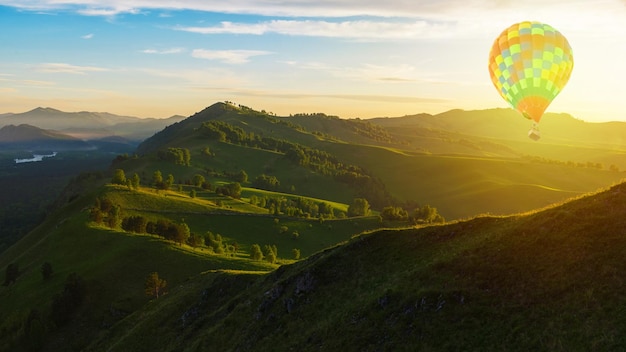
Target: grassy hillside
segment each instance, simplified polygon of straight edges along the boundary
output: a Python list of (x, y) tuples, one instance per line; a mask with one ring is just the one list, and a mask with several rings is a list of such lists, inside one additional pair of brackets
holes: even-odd
[[(276, 269), (276, 264), (250, 259), (250, 251), (252, 244), (273, 245), (277, 249), (278, 263), (293, 263), (293, 248), (297, 249), (303, 258), (330, 246), (348, 239), (355, 233), (381, 226), (379, 217), (368, 217), (321, 221), (269, 215), (267, 210), (252, 206), (249, 202), (218, 196), (214, 192), (200, 191), (195, 198), (190, 197), (186, 189), (181, 192), (142, 188), (132, 191), (124, 186), (108, 185), (96, 186), (108, 180), (83, 177), (77, 185), (68, 188), (57, 204), (66, 204), (52, 214), (35, 230), (0, 255), (0, 267), (4, 269), (13, 264), (19, 265), (19, 275), (14, 282), (0, 288), (0, 316), (4, 317), (0, 323), (0, 350), (12, 350), (29, 347), (29, 316), (35, 314), (45, 327), (42, 335), (48, 350), (67, 350), (64, 344), (68, 339), (72, 341), (70, 349), (81, 350), (97, 335), (149, 301), (142, 288), (148, 273), (155, 272), (167, 280), (169, 289), (174, 290), (194, 276), (206, 271), (231, 270), (258, 273)], [(109, 200), (121, 209), (121, 217), (142, 216), (153, 222), (163, 219), (176, 223), (185, 222), (193, 233), (204, 236), (208, 231), (221, 235), (225, 243), (237, 246), (234, 253), (216, 254), (203, 243), (196, 247), (180, 245), (157, 236), (142, 233), (136, 234), (92, 222), (89, 214), (97, 198)], [(54, 323), (53, 299), (63, 292), (66, 280), (71, 273), (76, 273), (85, 281), (86, 297), (67, 324)], [(47, 280), (42, 279), (41, 267), (47, 262), (53, 266), (53, 276)], [(245, 189), (246, 195), (274, 192)], [(346, 205), (337, 203), (332, 205), (345, 209)]]
[[(43, 224), (0, 255), (0, 267), (8, 273), (19, 264), (19, 274), (0, 288), (0, 350), (254, 350), (449, 350), (569, 350), (581, 344), (592, 349), (608, 349), (625, 344), (620, 332), (626, 325), (619, 317), (622, 263), (615, 259), (626, 245), (623, 239), (624, 185), (556, 207), (521, 215), (617, 183), (625, 174), (598, 161), (614, 162), (623, 152), (621, 145), (594, 144), (593, 138), (572, 146), (568, 138), (541, 144), (504, 134), (492, 136), (491, 113), (453, 111), (438, 117), (424, 115), (380, 123), (340, 119), (320, 114), (280, 117), (227, 103), (217, 103), (145, 140), (134, 155), (120, 155), (113, 160), (109, 174), (87, 174), (76, 178), (66, 189)], [(411, 227), (412, 221), (383, 221), (379, 213), (385, 205), (404, 206), (409, 211), (429, 203), (452, 223), (443, 226)], [(144, 294), (144, 281), (154, 271), (167, 280), (168, 294), (152, 300)], [(374, 209), (370, 216), (346, 217), (351, 202), (360, 196), (369, 200)], [(277, 254), (277, 263), (252, 259), (253, 245)], [(139, 186), (108, 184), (117, 177), (131, 179), (137, 173)], [(130, 233), (130, 219), (145, 221), (140, 233)], [(53, 277), (43, 280), (41, 270), (45, 262), (53, 266)], [(233, 196), (223, 195), (232, 186), (241, 192)], [(294, 261), (294, 249), (305, 259)], [(163, 181), (153, 181), (155, 173), (162, 175)]]
[(622, 275), (626, 267), (622, 259), (626, 244), (626, 184), (620, 184), (607, 190), (538, 212), (505, 217), (481, 217), (445, 225), (401, 230), (383, 230), (355, 237), (347, 243), (322, 252), (308, 259), (260, 276), (234, 272), (207, 272), (127, 318), (90, 346), (91, 351), (119, 350), (128, 347), (138, 351), (189, 351), (218, 349), (226, 351), (320, 350), (399, 351), (434, 350), (527, 351), (620, 350), (626, 347), (624, 310), (626, 305)]

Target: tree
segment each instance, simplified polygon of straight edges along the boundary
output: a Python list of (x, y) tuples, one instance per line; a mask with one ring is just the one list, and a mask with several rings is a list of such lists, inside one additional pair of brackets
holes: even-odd
[(53, 273), (53, 269), (51, 264), (52, 263), (46, 262), (42, 265), (41, 270), (43, 280), (47, 280), (51, 277)]
[(190, 197), (192, 198), (196, 198), (196, 191), (195, 189), (191, 189), (191, 190), (189, 194)]
[(244, 170), (240, 170), (234, 177), (233, 180), (240, 183), (247, 183), (248, 181), (248, 175)]
[(158, 170), (154, 172), (153, 176), (152, 185), (156, 188), (158, 189), (162, 187), (163, 183), (163, 179), (162, 174), (160, 170)]
[(140, 183), (140, 176), (136, 173), (135, 172), (132, 178), (131, 177), (131, 182), (132, 188), (136, 190), (139, 189)]
[(195, 185), (197, 187), (201, 187), (205, 180), (204, 176), (203, 176), (199, 174), (195, 174), (193, 177), (193, 185)]
[(349, 206), (348, 211), (348, 215), (351, 216), (365, 216), (369, 215), (370, 211), (370, 206), (368, 201), (364, 198), (356, 198), (352, 201), (354, 202)]
[(116, 169), (112, 178), (111, 183), (113, 184), (126, 185), (127, 183), (126, 177), (125, 173), (123, 169)]
[(293, 250), (292, 248), (292, 253), (293, 257), (295, 260), (299, 260), (301, 256), (301, 254), (300, 249), (298, 249), (294, 248)]
[(438, 213), (437, 209), (428, 205), (424, 205), (423, 207), (417, 208), (413, 211), (413, 216), (412, 214), (413, 221), (419, 222), (430, 223), (442, 223), (446, 220)]
[(10, 263), (6, 268), (5, 275), (5, 279), (4, 286), (8, 286), (16, 281), (19, 275), (19, 265), (16, 263)]
[(154, 297), (158, 299), (165, 291), (167, 284), (166, 280), (159, 278), (158, 272), (152, 272), (146, 279), (144, 287), (145, 287), (145, 294), (149, 296)]
[(263, 259), (263, 253), (261, 250), (260, 246), (257, 244), (253, 244), (251, 247), (251, 258), (254, 260), (259, 261)]
[(400, 220), (407, 220), (408, 218), (408, 212), (402, 208), (400, 207), (389, 206), (382, 209), (381, 215), (382, 219), (391, 221)]
[(241, 186), (238, 182), (234, 182), (225, 185), (216, 189), (216, 193), (231, 197), (237, 199), (241, 198)]
[(170, 189), (174, 183), (174, 176), (172, 174), (168, 174), (168, 176), (164, 184), (163, 188), (166, 189)]
[(187, 224), (183, 221), (180, 225), (177, 226), (178, 230), (173, 240), (177, 242), (182, 246), (182, 244), (186, 242), (190, 236), (190, 230)]
[(118, 205), (112, 207), (109, 212), (106, 221), (108, 227), (112, 229), (114, 229), (120, 227), (122, 219), (121, 209)]
[(276, 262), (277, 260), (277, 248), (274, 244), (273, 246), (265, 245), (265, 260), (272, 264)]
[(203, 243), (203, 239), (201, 236), (194, 233), (191, 233), (187, 241), (187, 242), (190, 246), (194, 248), (198, 247)]
[(72, 273), (67, 277), (63, 292), (55, 296), (53, 300), (51, 313), (53, 321), (55, 322), (57, 326), (61, 326), (70, 321), (71, 318), (74, 313), (83, 302), (87, 294), (87, 287), (85, 281), (80, 276), (75, 273)]

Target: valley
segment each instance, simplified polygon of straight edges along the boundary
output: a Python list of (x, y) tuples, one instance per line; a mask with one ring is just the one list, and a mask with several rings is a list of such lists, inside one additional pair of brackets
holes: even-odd
[[(14, 183), (15, 194), (45, 180), (49, 186), (39, 221), (22, 222), (29, 233), (1, 234), (12, 239), (0, 253), (0, 268), (7, 268), (5, 284), (1, 289), (0, 349), (53, 351), (70, 350), (206, 350), (219, 345), (221, 350), (324, 349), (448, 349), (461, 343), (471, 349), (496, 350), (512, 348), (512, 339), (498, 332), (499, 323), (517, 331), (534, 318), (548, 325), (549, 314), (542, 311), (564, 312), (554, 324), (570, 324), (572, 307), (585, 299), (608, 312), (604, 317), (588, 311), (597, 327), (616, 321), (612, 306), (622, 281), (610, 281), (623, 265), (606, 253), (609, 233), (616, 252), (623, 247), (621, 211), (624, 145), (601, 143), (595, 131), (579, 142), (555, 131), (580, 123), (567, 117), (545, 137), (545, 145), (517, 137), (519, 130), (494, 118), (509, 111), (490, 110), (367, 120), (341, 118), (319, 114), (296, 114), (285, 118), (230, 102), (214, 104), (196, 114), (172, 123), (140, 142), (100, 145), (91, 150), (69, 150), (35, 163), (12, 164), (13, 154), (7, 153), (0, 178)], [(598, 329), (581, 325), (571, 325), (584, 339), (554, 335), (535, 328), (516, 336), (524, 348), (543, 349), (572, 340), (579, 344), (591, 340), (603, 347), (622, 342), (617, 334), (598, 336)], [(147, 277), (154, 273), (167, 282), (160, 297), (146, 295)], [(606, 281), (592, 278), (591, 272), (567, 271), (590, 265), (606, 273)], [(565, 301), (556, 298), (561, 290), (577, 288), (585, 282), (585, 290), (572, 292)], [(543, 275), (562, 278), (539, 290)], [(64, 170), (55, 183), (50, 183), (55, 167)], [(44, 264), (53, 272), (42, 278)], [(30, 215), (35, 206), (32, 202), (24, 211)], [(32, 181), (26, 181), (27, 170), (32, 170)], [(621, 127), (609, 126), (616, 136)], [(459, 334), (450, 336), (450, 325)]]

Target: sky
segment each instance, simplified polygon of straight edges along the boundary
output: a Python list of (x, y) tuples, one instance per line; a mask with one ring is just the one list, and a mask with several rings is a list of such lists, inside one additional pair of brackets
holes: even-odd
[(488, 55), (494, 40), (504, 29), (515, 23), (528, 20), (544, 22), (556, 28), (567, 38), (574, 51), (574, 69), (568, 84), (548, 108), (548, 112), (564, 112), (588, 122), (626, 121), (626, 90), (622, 84), (626, 77), (626, 0), (385, 0), (64, 0), (0, 0), (0, 113), (18, 113), (41, 107), (50, 107), (65, 111), (95, 111), (142, 117), (164, 118), (174, 115), (191, 115), (218, 101), (229, 101), (281, 115), (320, 112), (345, 118), (364, 118), (445, 112), (451, 109), (469, 110), (508, 107), (491, 83), (487, 67)]

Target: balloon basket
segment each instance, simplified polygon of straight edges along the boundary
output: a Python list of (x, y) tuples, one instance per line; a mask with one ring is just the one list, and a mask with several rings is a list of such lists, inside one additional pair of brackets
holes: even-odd
[(535, 124), (534, 123), (531, 129), (530, 129), (528, 133), (528, 137), (535, 141), (539, 140), (541, 137), (541, 135), (537, 125)]

